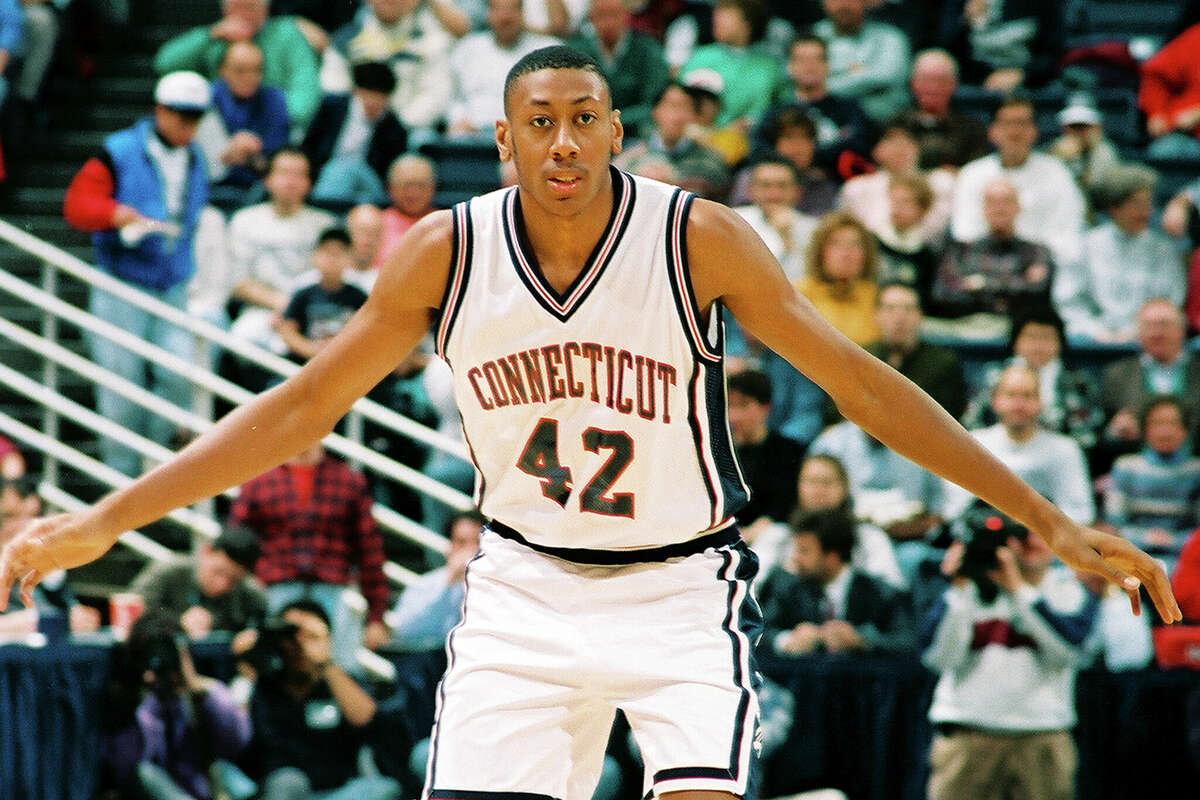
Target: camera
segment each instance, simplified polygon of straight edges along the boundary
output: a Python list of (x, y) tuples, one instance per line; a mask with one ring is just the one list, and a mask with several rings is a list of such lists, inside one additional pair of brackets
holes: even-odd
[(969, 510), (963, 517), (960, 537), (964, 544), (962, 561), (956, 574), (970, 579), (977, 585), (982, 601), (989, 603), (995, 599), (998, 589), (988, 574), (998, 568), (997, 549), (1006, 545), (1011, 537), (1023, 543), (1028, 537), (1028, 529), (992, 508), (987, 506), (977, 505)]
[(298, 625), (280, 620), (269, 620), (257, 631), (257, 638), (253, 646), (237, 659), (254, 669), (259, 678), (276, 675), (282, 672), (286, 665), (284, 643), (288, 641), (294, 641), (299, 630)]

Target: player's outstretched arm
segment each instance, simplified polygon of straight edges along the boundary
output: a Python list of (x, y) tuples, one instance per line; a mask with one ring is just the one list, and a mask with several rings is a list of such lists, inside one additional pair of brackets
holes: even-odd
[(90, 562), (107, 551), (122, 532), (148, 524), (177, 507), (188, 505), (241, 483), (276, 466), (325, 436), (355, 401), (383, 378), (418, 344), (430, 326), (433, 311), (440, 304), (449, 269), (451, 245), (451, 219), (448, 212), (438, 212), (420, 221), (405, 237), (405, 244), (386, 263), (368, 300), (335, 338), (297, 374), (230, 413), (169, 461), (83, 511), (33, 520), (0, 550), (0, 611), (5, 609), (12, 584), (20, 581), (24, 602), (29, 603), (33, 587), (49, 572)]
[(702, 309), (719, 299), (747, 331), (806, 374), (833, 398), (842, 414), (896, 452), (961, 486), (1043, 536), (1063, 561), (1073, 567), (1096, 573), (1117, 584), (1127, 593), (1136, 612), (1139, 608), (1138, 587), (1144, 584), (1165, 622), (1182, 619), (1165, 574), (1157, 562), (1123, 539), (1077, 525), (1015, 475), (962, 428), (949, 414), (906, 378), (841, 335), (788, 282), (777, 262), (754, 232), (738, 215), (715, 203), (695, 201), (687, 227), (689, 266), (698, 303)]

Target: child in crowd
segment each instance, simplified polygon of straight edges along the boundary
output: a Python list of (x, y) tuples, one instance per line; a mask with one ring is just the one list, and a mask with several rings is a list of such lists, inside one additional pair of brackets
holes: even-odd
[(274, 327), (287, 346), (291, 358), (303, 362), (314, 356), (346, 323), (352, 314), (366, 302), (367, 296), (362, 290), (346, 283), (344, 274), (354, 266), (349, 234), (343, 228), (329, 228), (319, 235), (312, 257), (312, 263), (318, 274), (318, 280), (296, 291)]

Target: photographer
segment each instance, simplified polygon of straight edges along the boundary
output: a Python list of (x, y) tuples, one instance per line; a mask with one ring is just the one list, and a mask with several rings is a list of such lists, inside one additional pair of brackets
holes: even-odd
[(323, 800), (397, 800), (401, 787), (389, 778), (360, 776), (358, 759), (368, 725), (375, 716), (376, 703), (345, 671), (331, 660), (330, 622), (321, 604), (301, 599), (283, 607), (275, 624), (269, 624), (258, 636), (258, 641), (242, 658), (258, 675), (249, 706), (255, 732), (245, 762), (252, 777), (260, 783), (262, 800), (298, 800), (319, 797)]
[(133, 624), (128, 640), (118, 653), (105, 711), (106, 723), (101, 743), (102, 758), (120, 796), (161, 800), (210, 800), (214, 793), (208, 775), (215, 761), (235, 757), (250, 740), (250, 716), (235, 703), (222, 683), (196, 674), (176, 616), (157, 609), (149, 609)]
[(1074, 798), (1076, 750), (1071, 731), (1076, 721), (1073, 684), (1086, 640), (1096, 619), (1100, 598), (1088, 591), (1068, 568), (1055, 564), (1055, 556), (1039, 535), (1020, 528), (999, 515), (985, 510), (967, 515), (967, 535), (949, 546), (941, 568), (952, 583), (931, 611), (922, 630), (930, 634), (921, 660), (940, 675), (928, 715), (936, 730), (930, 754), (929, 800), (969, 797), (981, 800), (1014, 796), (1067, 800)]

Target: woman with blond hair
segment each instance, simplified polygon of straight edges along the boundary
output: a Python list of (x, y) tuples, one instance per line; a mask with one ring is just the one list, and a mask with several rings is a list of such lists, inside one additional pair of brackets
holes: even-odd
[(854, 342), (864, 345), (878, 338), (874, 309), (877, 291), (875, 280), (879, 262), (878, 250), (873, 234), (850, 212), (838, 211), (825, 216), (811, 238), (806, 259), (806, 275), (796, 282), (796, 289), (807, 297), (830, 323)]

